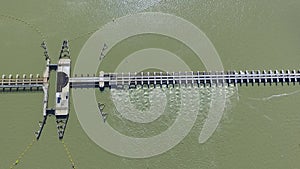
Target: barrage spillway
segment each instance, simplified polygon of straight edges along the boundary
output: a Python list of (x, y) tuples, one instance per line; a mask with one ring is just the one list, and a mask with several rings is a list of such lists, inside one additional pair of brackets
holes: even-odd
[[(29, 76), (24, 75), (20, 76), (18, 74), (14, 76), (10, 75), (2, 75), (0, 82), (0, 90), (3, 92), (18, 91), (22, 91), (26, 90), (30, 91), (37, 90), (42, 90), (44, 94), (43, 101), (43, 120), (39, 122), (39, 130), (35, 133), (38, 140), (48, 117), (49, 114), (55, 115), (56, 119), (58, 136), (61, 140), (63, 137), (69, 114), (69, 110), (70, 88), (100, 88), (101, 90), (113, 88), (136, 88), (137, 86), (148, 87), (160, 87), (164, 86), (169, 87), (173, 87), (176, 85), (209, 86), (222, 86), (229, 85), (238, 86), (271, 85), (282, 85), (286, 84), (290, 85), (294, 85), (300, 82), (300, 70), (279, 70), (281, 71), (275, 70), (262, 71), (258, 70), (244, 71), (207, 71), (185, 72), (144, 72), (110, 73), (106, 73), (102, 71), (97, 75), (83, 75), (71, 77), (71, 62), (68, 41), (64, 40), (60, 52), (59, 60), (57, 64), (51, 64), (47, 48), (44, 41), (41, 46), (44, 50), (44, 55), (46, 59), (46, 67), (42, 76), (29, 74)], [(56, 84), (55, 108), (48, 108), (49, 87), (50, 71), (57, 71)]]
[(265, 85), (270, 84), (270, 85), (275, 84), (295, 84), (296, 82), (300, 82), (300, 70), (291, 70), (293, 71), (288, 70), (284, 71), (284, 70), (279, 71), (277, 70), (261, 71), (240, 71), (239, 72), (233, 71), (229, 71), (225, 72), (221, 71), (214, 71), (205, 72), (207, 71), (187, 72), (154, 72), (114, 73), (108, 73), (100, 72), (98, 76), (86, 76), (76, 77), (70, 78), (70, 83), (72, 88), (98, 87), (102, 89), (107, 88), (123, 87), (126, 86), (130, 88), (134, 88), (139, 85), (146, 87), (152, 86), (156, 87), (160, 87), (165, 84), (168, 87), (172, 87), (175, 85), (186, 85), (209, 86), (240, 85), (240, 86), (244, 85), (248, 86), (249, 85), (261, 84)]

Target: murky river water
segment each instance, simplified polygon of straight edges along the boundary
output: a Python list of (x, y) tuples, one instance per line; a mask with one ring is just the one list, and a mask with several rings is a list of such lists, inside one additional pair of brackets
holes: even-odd
[[(88, 168), (92, 169), (105, 168), (150, 168), (213, 168), (220, 169), (243, 168), (279, 168), (300, 168), (300, 115), (299, 110), (300, 86), (274, 86), (234, 87), (225, 88), (226, 95), (225, 110), (216, 129), (208, 140), (200, 145), (199, 136), (209, 115), (212, 94), (217, 89), (185, 87), (181, 88), (145, 89), (115, 89), (102, 92), (95, 90), (97, 100), (105, 103), (105, 110), (108, 114), (107, 124), (117, 131), (130, 137), (149, 138), (165, 131), (174, 124), (182, 106), (190, 107), (190, 112), (195, 113), (196, 119), (185, 119), (187, 123), (193, 122), (190, 131), (179, 144), (163, 154), (143, 159), (136, 159), (121, 157), (106, 151), (93, 142), (83, 130), (74, 110), (73, 102), (71, 102), (71, 114), (64, 139), (69, 149), (77, 168)], [(299, 69), (300, 57), (300, 30), (300, 2), (296, 0), (278, 1), (256, 0), (250, 1), (240, 0), (217, 1), (177, 0), (120, 0), (116, 1), (102, 0), (67, 0), (63, 2), (56, 0), (16, 2), (3, 0), (0, 4), (0, 74), (42, 73), (45, 65), (42, 50), (39, 46), (42, 40), (46, 38), (53, 63), (57, 62), (61, 41), (66, 38), (70, 40), (72, 60), (74, 66), (81, 49), (91, 34), (108, 23), (122, 16), (144, 12), (160, 12), (172, 14), (184, 18), (198, 27), (206, 34), (218, 52), (225, 70), (288, 69)], [(21, 92), (23, 93), (0, 93), (0, 168), (8, 168), (30, 143), (34, 136), (33, 132), (38, 128), (38, 121), (42, 119), (42, 93)], [(146, 48), (159, 48), (172, 52), (180, 58), (193, 70), (206, 70), (194, 52), (179, 41), (161, 35), (145, 34), (128, 38), (117, 44), (108, 52), (99, 69), (109, 72), (114, 71), (127, 55)], [(41, 139), (28, 150), (15, 168), (41, 168), (45, 169), (60, 168), (71, 168), (70, 162), (63, 146), (57, 138), (56, 127), (54, 117), (49, 117)], [(195, 108), (190, 102), (183, 103), (182, 99), (193, 97), (200, 106)], [(51, 85), (50, 106), (54, 103), (54, 85)], [(191, 90), (195, 90), (197, 95), (188, 94)], [(146, 69), (150, 71), (157, 69)]]

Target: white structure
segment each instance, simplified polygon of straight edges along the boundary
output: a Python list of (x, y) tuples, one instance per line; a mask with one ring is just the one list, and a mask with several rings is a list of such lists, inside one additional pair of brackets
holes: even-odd
[(71, 61), (69, 58), (63, 58), (59, 60), (57, 67), (56, 92), (56, 100), (55, 115), (58, 116), (62, 115), (65, 116), (69, 114), (69, 90), (70, 88), (69, 81)]

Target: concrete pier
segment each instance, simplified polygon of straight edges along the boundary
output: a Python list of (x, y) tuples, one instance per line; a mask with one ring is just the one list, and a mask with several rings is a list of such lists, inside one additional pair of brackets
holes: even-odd
[(56, 88), (56, 110), (55, 114), (56, 116), (61, 115), (68, 115), (69, 113), (69, 84), (70, 68), (71, 60), (67, 58), (63, 58), (65, 59), (60, 59), (58, 63), (57, 73)]
[(68, 119), (69, 115), (69, 107), (70, 91), (69, 93), (70, 88), (69, 77), (70, 79), (71, 63), (70, 54), (68, 42), (66, 39), (63, 43), (61, 48), (59, 60), (57, 66), (56, 73), (57, 71), (56, 86), (55, 109), (55, 113), (57, 126), (57, 131), (59, 139), (63, 139), (64, 133)]

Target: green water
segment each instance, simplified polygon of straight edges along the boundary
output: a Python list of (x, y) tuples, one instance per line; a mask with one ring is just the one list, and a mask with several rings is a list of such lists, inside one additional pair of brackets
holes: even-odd
[[(97, 1), (93, 0), (80, 0), (70, 1), (46, 0), (42, 1), (32, 0), (19, 2), (2, 0), (0, 4), (0, 49), (1, 53), (0, 72), (5, 74), (42, 73), (45, 65), (42, 50), (39, 46), (42, 40), (46, 39), (53, 63), (57, 62), (61, 41), (66, 38), (70, 40), (73, 66), (82, 47), (92, 33), (102, 26), (116, 18), (126, 15), (147, 11), (160, 12), (174, 14), (191, 22), (197, 26), (209, 37), (219, 54), (225, 70), (280, 69), (299, 69), (300, 57), (300, 30), (300, 2), (296, 0), (277, 1), (257, 0), (249, 1), (219, 0), (215, 1), (179, 0), (171, 1), (167, 0), (157, 1), (131, 1), (127, 0), (112, 2), (108, 0)], [(272, 86), (239, 87), (226, 104), (226, 110), (216, 131), (210, 139), (204, 144), (198, 144), (198, 138), (202, 125), (200, 116), (195, 125), (185, 139), (168, 152), (157, 156), (145, 159), (134, 159), (119, 157), (104, 150), (91, 141), (82, 129), (72, 106), (70, 118), (64, 139), (71, 153), (77, 168), (96, 169), (101, 168), (134, 168), (210, 168), (223, 169), (242, 168), (277, 169), (288, 168), (295, 169), (300, 168), (300, 115), (299, 111), (300, 89), (299, 85), (293, 86)], [(34, 136), (33, 132), (38, 128), (38, 121), (42, 119), (42, 93), (21, 92), (23, 93), (0, 93), (0, 134), (0, 168), (8, 168), (17, 158), (32, 140)], [(146, 34), (126, 39), (113, 48), (102, 64), (104, 71), (113, 71), (122, 58), (137, 50), (149, 47), (160, 47), (175, 53), (191, 66), (193, 70), (204, 69), (199, 59), (187, 47), (172, 39), (162, 36)], [(49, 169), (56, 168), (60, 169), (71, 168), (67, 155), (57, 137), (54, 117), (49, 117), (41, 138), (24, 156), (15, 168)], [(126, 123), (128, 130), (119, 131), (131, 135), (151, 135), (163, 130), (165, 126), (156, 126), (157, 130), (153, 133), (140, 133), (144, 126)], [(122, 120), (114, 122), (115, 118), (109, 118), (108, 122), (115, 128), (121, 128)], [(105, 102), (109, 105), (110, 99), (110, 93), (106, 91), (102, 94), (107, 96)], [(112, 105), (106, 107), (111, 115), (114, 109)], [(172, 122), (172, 116), (165, 120), (167, 124)], [(146, 108), (137, 102), (137, 107)], [(50, 96), (54, 102), (54, 92)], [(135, 98), (133, 93), (133, 103)]]

